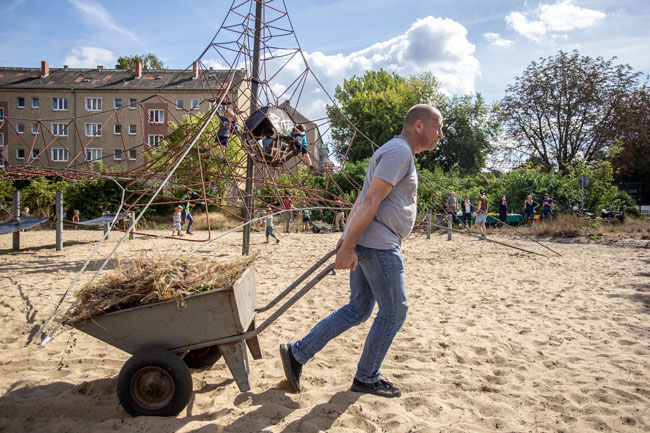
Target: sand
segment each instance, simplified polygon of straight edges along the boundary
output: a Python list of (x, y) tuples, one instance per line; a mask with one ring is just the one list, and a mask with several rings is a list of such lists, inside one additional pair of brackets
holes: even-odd
[[(0, 237), (0, 432), (17, 432), (353, 432), (650, 432), (650, 249), (592, 244), (547, 243), (560, 257), (529, 241), (501, 240), (543, 253), (545, 258), (471, 238), (455, 236), (450, 243), (443, 234), (409, 239), (404, 245), (409, 314), (403, 329), (399, 332), (381, 368), (384, 375), (403, 389), (402, 398), (386, 399), (353, 393), (349, 390), (370, 321), (335, 339), (304, 367), (302, 394), (290, 394), (278, 353), (279, 344), (300, 338), (320, 319), (347, 300), (347, 271), (328, 277), (260, 335), (264, 360), (250, 360), (251, 392), (240, 393), (223, 359), (207, 370), (193, 371), (193, 399), (176, 418), (130, 417), (119, 404), (116, 394), (117, 374), (130, 355), (66, 326), (45, 347), (33, 342), (36, 329), (46, 319), (101, 237), (101, 231), (66, 231), (64, 250), (56, 253), (54, 230), (21, 233), (22, 251), (12, 252), (12, 235)], [(281, 244), (263, 244), (263, 233), (253, 233), (251, 249), (261, 253), (256, 263), (258, 304), (263, 306), (336, 244), (337, 234), (281, 234)], [(174, 240), (139, 237), (118, 247), (118, 261), (159, 252), (189, 252), (196, 244)], [(227, 260), (241, 255), (241, 233), (233, 233), (206, 247), (200, 256), (210, 260)], [(119, 235), (113, 233), (90, 266), (93, 270), (115, 245)], [(64, 310), (72, 300), (72, 294), (63, 303)], [(194, 238), (207, 236), (199, 231)]]

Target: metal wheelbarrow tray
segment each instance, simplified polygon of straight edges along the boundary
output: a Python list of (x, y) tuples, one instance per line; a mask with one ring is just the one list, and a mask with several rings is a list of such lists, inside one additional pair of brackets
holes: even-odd
[(251, 268), (245, 270), (232, 287), (193, 294), (184, 298), (185, 306), (179, 309), (176, 299), (108, 313), (72, 324), (75, 328), (100, 340), (133, 355), (123, 366), (118, 376), (117, 391), (119, 401), (128, 413), (134, 416), (175, 416), (185, 408), (192, 394), (192, 380), (189, 368), (211, 367), (222, 355), (241, 392), (250, 390), (250, 373), (246, 345), (255, 359), (261, 359), (262, 355), (258, 335), (329, 273), (333, 268), (333, 263), (322, 270), (299, 291), (283, 304), (260, 325), (256, 327), (255, 313), (267, 311), (277, 304), (332, 256), (336, 253), (336, 249), (327, 254), (266, 306), (256, 309), (255, 271)]

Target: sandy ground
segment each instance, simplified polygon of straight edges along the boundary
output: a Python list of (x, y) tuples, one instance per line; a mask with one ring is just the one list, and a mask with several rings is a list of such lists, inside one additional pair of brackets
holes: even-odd
[[(302, 394), (289, 393), (278, 354), (278, 344), (300, 338), (320, 319), (347, 300), (347, 272), (328, 277), (260, 335), (263, 360), (250, 360), (251, 392), (240, 393), (223, 359), (208, 370), (193, 371), (194, 394), (186, 409), (176, 418), (130, 417), (119, 404), (116, 394), (117, 374), (130, 355), (78, 331), (64, 327), (47, 346), (39, 346), (33, 341), (36, 329), (46, 319), (101, 237), (101, 231), (65, 231), (63, 252), (54, 251), (54, 231), (31, 231), (21, 234), (22, 250), (12, 252), (12, 235), (0, 235), (0, 432), (321, 432), (650, 432), (650, 249), (589, 244), (546, 244), (563, 256), (558, 256), (529, 241), (503, 240), (542, 253), (544, 258), (488, 242), (457, 236), (449, 243), (444, 235), (423, 236), (405, 241), (406, 284), (410, 307), (407, 322), (397, 336), (381, 368), (384, 375), (402, 388), (403, 397), (389, 400), (348, 391), (370, 321), (337, 338), (304, 367)], [(256, 264), (258, 304), (263, 306), (336, 244), (337, 234), (281, 234), (281, 244), (264, 244), (262, 233), (252, 233), (252, 250), (261, 252)], [(170, 239), (140, 238), (124, 242), (118, 249), (118, 260), (173, 251), (188, 252), (197, 245)], [(207, 246), (197, 255), (208, 260), (227, 260), (241, 255), (241, 233), (233, 233)], [(89, 268), (96, 269), (120, 237), (113, 233)], [(72, 295), (65, 299), (63, 310), (72, 302)]]

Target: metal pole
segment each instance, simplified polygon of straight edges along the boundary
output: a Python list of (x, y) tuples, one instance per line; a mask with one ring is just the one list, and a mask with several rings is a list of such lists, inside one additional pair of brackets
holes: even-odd
[[(256, 0), (256, 11), (253, 56), (251, 84), (251, 101), (250, 112), (251, 116), (257, 111), (258, 99), (259, 68), (260, 58), (260, 42), (262, 35), (263, 5), (263, 0)], [(251, 212), (253, 188), (253, 162), (250, 153), (247, 158), (245, 207), (245, 218), (249, 223), (252, 217)], [(250, 237), (251, 227), (250, 223), (244, 226), (243, 235), (242, 255), (248, 255), (250, 247)]]
[(581, 183), (581, 190), (582, 192), (581, 197), (582, 195), (581, 202), (581, 210), (580, 212), (583, 217), (584, 215), (584, 178), (583, 181)]
[(63, 241), (62, 237), (63, 227), (63, 213), (62, 192), (57, 190), (55, 199), (56, 213), (56, 219), (55, 223), (56, 231), (56, 251), (62, 251), (63, 247)]
[(448, 232), (448, 241), (451, 241), (452, 239), (452, 229), (453, 215), (449, 213), (448, 214), (447, 230)]
[(431, 237), (431, 224), (432, 216), (429, 212), (429, 214), (427, 214), (427, 233), (426, 231), (428, 241)]
[[(20, 211), (21, 208), (20, 203), (20, 192), (21, 191), (17, 190), (13, 192), (13, 215), (14, 219), (19, 219), (21, 214)], [(20, 250), (20, 230), (13, 232), (13, 250)]]

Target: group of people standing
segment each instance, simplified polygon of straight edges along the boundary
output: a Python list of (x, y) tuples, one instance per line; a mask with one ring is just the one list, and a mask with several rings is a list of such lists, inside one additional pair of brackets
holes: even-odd
[[(462, 212), (462, 223), (465, 227), (470, 228), (472, 223), (472, 216), (476, 217), (475, 224), (479, 229), (482, 238), (485, 238), (486, 234), (485, 225), (488, 213), (489, 203), (485, 190), (481, 189), (476, 208), (471, 202), (469, 194), (466, 194), (464, 199), (461, 203), (460, 208)], [(529, 224), (533, 224), (535, 213), (540, 204), (532, 199), (532, 195), (528, 195), (523, 207), (524, 213), (524, 223)], [(550, 221), (555, 203), (546, 192), (542, 204), (542, 213), (543, 221)], [(499, 200), (499, 221), (502, 225), (506, 222), (509, 209), (506, 196), (502, 195)], [(458, 207), (457, 200), (454, 192), (451, 192), (449, 197), (446, 202), (448, 214), (454, 219), (458, 219), (456, 212)]]

